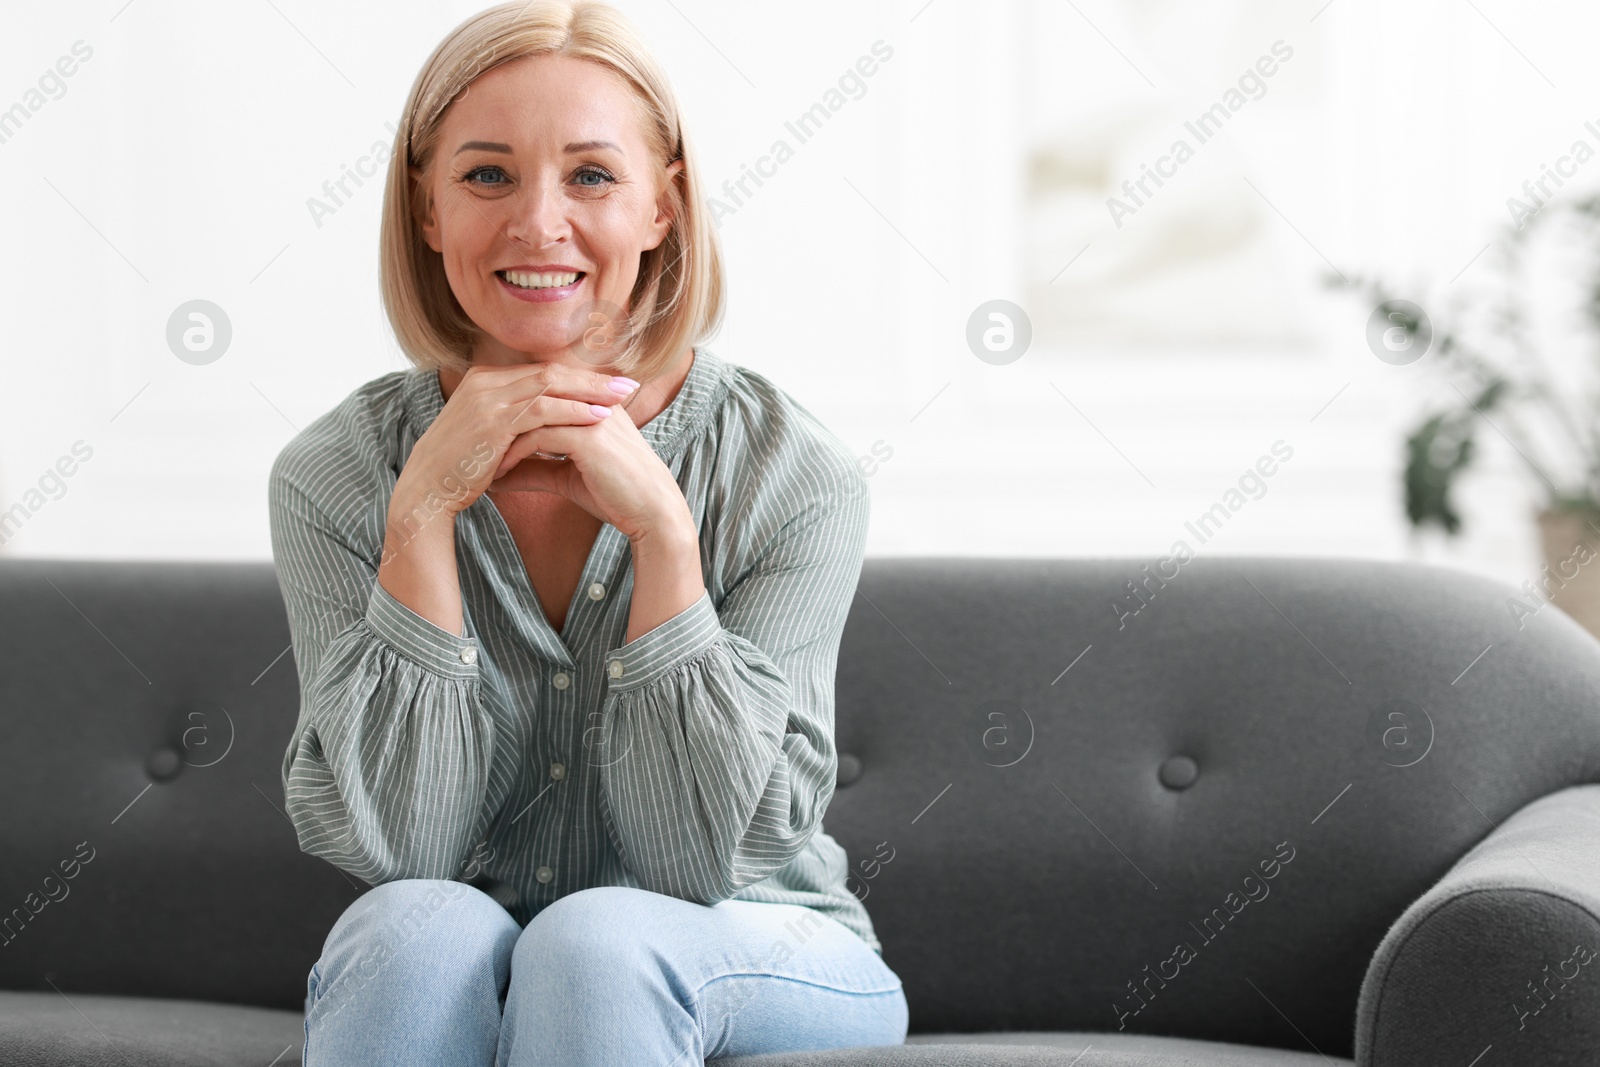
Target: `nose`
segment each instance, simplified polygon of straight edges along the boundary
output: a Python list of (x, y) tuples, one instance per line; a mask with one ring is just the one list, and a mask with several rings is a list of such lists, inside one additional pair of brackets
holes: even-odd
[(512, 214), (506, 225), (506, 233), (509, 238), (539, 248), (564, 238), (571, 232), (565, 209), (566, 201), (559, 187), (558, 179), (541, 179), (525, 186), (512, 197)]

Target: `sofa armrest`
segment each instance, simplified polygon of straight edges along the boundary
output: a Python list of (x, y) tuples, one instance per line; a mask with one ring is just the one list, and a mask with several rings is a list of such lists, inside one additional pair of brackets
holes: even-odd
[(1388, 930), (1365, 974), (1358, 1002), (1355, 1057), (1358, 1067), (1465, 1067), (1490, 1049), (1482, 1064), (1591, 1064), (1600, 1045), (1600, 784), (1565, 788), (1530, 803), (1505, 820), (1457, 862), (1438, 883), (1412, 904)]

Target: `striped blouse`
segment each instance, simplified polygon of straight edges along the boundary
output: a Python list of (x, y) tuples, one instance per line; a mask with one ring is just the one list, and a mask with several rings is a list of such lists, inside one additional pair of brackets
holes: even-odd
[(838, 647), (864, 556), (869, 510), (867, 483), (849, 450), (816, 417), (765, 377), (699, 348), (674, 400), (638, 430), (677, 479), (698, 528), (705, 592), (694, 605), (625, 644), (634, 568), (627, 536), (603, 523), (559, 634), (548, 623), (508, 526), (486, 493), (454, 519), (465, 632), (454, 634), (408, 609), (377, 583), (390, 496), (412, 447), (445, 405), (436, 371), (398, 370), (363, 385), (292, 439), (272, 464), (269, 489), (272, 546), (300, 680), (301, 706), (281, 767), (287, 805), (301, 848), (374, 885), (401, 878), (455, 879), (477, 886), (501, 902), (521, 925), (566, 893), (597, 886), (631, 886), (709, 905), (727, 899), (799, 904), (833, 917), (882, 953), (864, 904), (847, 887), (847, 853), (821, 826), (835, 786), (834, 689)]

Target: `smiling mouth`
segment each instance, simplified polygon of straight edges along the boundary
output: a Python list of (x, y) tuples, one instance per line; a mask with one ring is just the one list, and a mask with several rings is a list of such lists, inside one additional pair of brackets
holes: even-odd
[(533, 290), (565, 287), (571, 285), (586, 276), (585, 272), (522, 272), (501, 270), (495, 272), (498, 277), (517, 288)]

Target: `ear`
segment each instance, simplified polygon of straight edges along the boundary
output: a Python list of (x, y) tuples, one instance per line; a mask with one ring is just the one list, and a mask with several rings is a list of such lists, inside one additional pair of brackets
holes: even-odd
[[(675, 210), (672, 186), (678, 183), (686, 166), (681, 158), (672, 161), (665, 169), (667, 187), (662, 190), (657, 200), (657, 213), (647, 230), (647, 242), (640, 251), (652, 250), (660, 245), (670, 231), (675, 217)], [(681, 188), (678, 199), (682, 199)]]
[(427, 243), (433, 251), (442, 253), (442, 246), (432, 193), (425, 185), (425, 176), (421, 168), (414, 165), (408, 167), (408, 173), (412, 182), (422, 197), (422, 206), (417, 220)]

